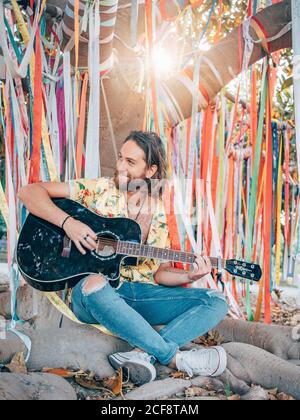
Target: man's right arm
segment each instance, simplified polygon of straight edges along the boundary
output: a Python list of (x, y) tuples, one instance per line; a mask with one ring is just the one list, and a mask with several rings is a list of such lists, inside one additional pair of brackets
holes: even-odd
[[(30, 184), (24, 187), (19, 190), (18, 197), (23, 203), (30, 213), (47, 221), (57, 226), (61, 227), (68, 216), (68, 214), (55, 205), (51, 199), (54, 198), (69, 198), (70, 194), (69, 183), (49, 182), (47, 183), (40, 183)], [(73, 241), (78, 249), (82, 254), (86, 253), (85, 249), (93, 250), (97, 248), (97, 235), (88, 226), (70, 217), (65, 224), (64, 229), (69, 238)]]
[(46, 183), (40, 183), (30, 184), (20, 189), (18, 195), (19, 198), (23, 203), (29, 212), (36, 216), (41, 218), (57, 226), (61, 227), (68, 214), (55, 205), (51, 199), (52, 198), (70, 198), (69, 183), (50, 182)]

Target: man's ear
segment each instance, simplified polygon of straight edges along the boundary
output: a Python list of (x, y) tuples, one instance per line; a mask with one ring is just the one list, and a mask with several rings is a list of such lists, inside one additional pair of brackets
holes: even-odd
[(152, 165), (151, 168), (147, 169), (146, 174), (147, 178), (151, 178), (156, 174), (158, 170), (158, 166), (156, 165)]

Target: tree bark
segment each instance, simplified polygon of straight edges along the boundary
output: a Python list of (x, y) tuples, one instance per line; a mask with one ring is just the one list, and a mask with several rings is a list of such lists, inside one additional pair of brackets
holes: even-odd
[[(115, 25), (105, 26), (105, 23), (115, 19), (117, 15), (117, 10), (110, 12), (112, 6), (106, 6), (100, 5), (99, 12), (100, 10), (100, 19), (102, 24), (101, 28), (99, 41), (100, 45), (100, 65), (106, 62), (111, 57), (113, 48), (113, 40), (115, 28)], [(74, 14), (74, 2), (67, 0), (47, 0), (47, 6), (49, 13), (53, 6), (60, 8), (63, 12), (63, 35), (62, 48), (64, 49), (68, 44), (72, 36), (74, 41), (74, 29), (75, 25)], [(88, 68), (88, 54), (89, 46), (88, 48), (89, 35), (88, 31), (80, 35), (79, 46), (78, 67)], [(71, 53), (71, 62), (74, 67), (76, 62), (75, 53), (75, 41), (69, 47), (68, 49)], [(88, 0), (80, 0), (79, 18), (81, 18), (84, 13), (84, 7)]]
[[(28, 328), (20, 329), (20, 331), (29, 336), (32, 342), (32, 351), (27, 366), (28, 370), (40, 371), (44, 368), (65, 368), (75, 371), (81, 370), (94, 372), (101, 379), (113, 376), (115, 373), (108, 361), (107, 356), (113, 353), (123, 351), (128, 351), (132, 348), (122, 340), (102, 334), (92, 327), (73, 324), (72, 328), (48, 328), (40, 329)], [(16, 353), (23, 352), (26, 356), (26, 350), (23, 344), (17, 336), (12, 333), (8, 332), (6, 340), (0, 340), (0, 364), (8, 364)]]
[(233, 373), (233, 375), (249, 384), (254, 384), (259, 385), (266, 389), (270, 389), (277, 388), (279, 391), (291, 396), (300, 401), (300, 368), (296, 367), (284, 360), (278, 357), (273, 355), (266, 351), (250, 345), (241, 343), (229, 343), (224, 345), (224, 347), (229, 357), (228, 370)]
[(300, 360), (300, 342), (295, 341), (293, 338), (293, 327), (272, 326), (259, 323), (255, 323), (233, 320), (228, 318), (219, 324), (216, 329), (223, 338), (223, 342), (227, 343), (230, 342), (238, 342), (248, 344), (265, 350), (285, 360)]
[[(238, 45), (242, 41), (242, 51), (244, 51), (245, 43), (242, 34), (240, 39), (241, 28), (237, 28), (223, 40), (211, 48), (208, 52), (203, 55), (203, 59), (200, 66), (200, 90), (208, 96), (202, 98), (199, 108), (205, 108), (228, 83), (238, 76), (241, 72), (240, 57)], [(291, 21), (291, 1), (287, 0), (266, 8), (256, 15), (255, 19), (264, 29), (269, 39), (275, 36)], [(182, 112), (184, 119), (190, 117), (192, 109), (192, 104), (193, 96), (181, 82), (175, 79), (171, 79), (166, 84), (174, 96)], [(287, 34), (269, 43), (270, 53), (286, 48), (292, 48), (292, 31), (290, 30)], [(254, 64), (262, 58), (266, 56), (261, 44), (254, 44), (254, 49), (249, 64), (250, 65)], [(250, 32), (251, 37), (256, 40), (260, 39), (251, 27)], [(188, 71), (193, 75), (194, 67), (189, 67)]]

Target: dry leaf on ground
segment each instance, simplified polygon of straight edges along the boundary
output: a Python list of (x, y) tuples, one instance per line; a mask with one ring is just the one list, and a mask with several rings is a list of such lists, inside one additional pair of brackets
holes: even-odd
[(207, 390), (203, 389), (204, 388), (196, 387), (197, 386), (189, 388), (185, 391), (185, 396), (190, 398), (194, 397), (203, 396), (207, 396), (208, 394)]
[(77, 372), (70, 371), (62, 368), (43, 368), (42, 372), (45, 373), (53, 374), (64, 378), (72, 378), (74, 377), (79, 373)]
[(123, 384), (123, 375), (121, 367), (119, 370), (118, 368), (118, 375), (114, 377), (105, 379), (104, 378), (103, 383), (104, 387), (109, 389), (110, 390), (117, 396), (122, 394)]
[(19, 352), (21, 353), (16, 353), (13, 358), (9, 364), (5, 366), (11, 373), (26, 374), (28, 373), (23, 352)]
[(188, 377), (187, 373), (179, 371), (175, 371), (170, 374), (170, 377), (174, 379), (189, 379), (189, 375)]

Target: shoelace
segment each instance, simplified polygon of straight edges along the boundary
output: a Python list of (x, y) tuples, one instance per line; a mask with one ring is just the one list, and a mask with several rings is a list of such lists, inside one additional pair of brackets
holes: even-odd
[[(192, 349), (187, 353), (183, 355), (181, 359), (180, 370), (182, 370), (186, 372), (191, 378), (195, 372), (199, 374), (200, 370), (195, 367), (200, 364), (201, 366), (201, 374), (206, 372), (208, 373), (211, 368), (210, 363), (211, 365), (211, 359), (210, 354), (207, 350), (200, 351), (197, 349)], [(197, 351), (199, 354), (195, 354)]]
[(150, 356), (149, 354), (142, 352), (134, 352), (134, 357), (139, 358), (137, 359), (143, 360), (151, 364), (153, 364), (153, 356)]

